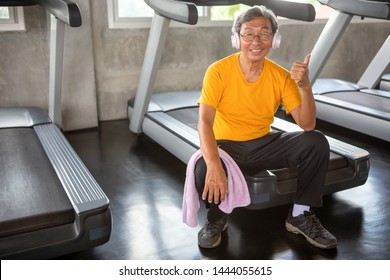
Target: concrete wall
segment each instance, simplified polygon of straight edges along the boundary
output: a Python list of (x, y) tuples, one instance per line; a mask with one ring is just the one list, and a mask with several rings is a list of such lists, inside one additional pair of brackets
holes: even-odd
[[(148, 37), (149, 29), (108, 29), (106, 1), (76, 0), (82, 12), (83, 24), (80, 28), (66, 28), (65, 62), (63, 85), (63, 130), (72, 130), (93, 127), (101, 121), (127, 118), (127, 100), (135, 95)], [(0, 106), (35, 106), (47, 108), (49, 57), (49, 44), (48, 17), (41, 7), (25, 7), (26, 32), (0, 32)], [(155, 86), (155, 91), (184, 90), (200, 89), (204, 72), (209, 64), (233, 52), (230, 46), (230, 26), (208, 27), (176, 27), (170, 28)], [(389, 34), (390, 22), (353, 21), (349, 26), (321, 74), (321, 77), (339, 78), (357, 82), (370, 61)], [(289, 69), (293, 61), (302, 60), (314, 45), (326, 21), (317, 21), (312, 23), (288, 22), (281, 22), (280, 31), (282, 35), (282, 48), (270, 52), (269, 57)]]

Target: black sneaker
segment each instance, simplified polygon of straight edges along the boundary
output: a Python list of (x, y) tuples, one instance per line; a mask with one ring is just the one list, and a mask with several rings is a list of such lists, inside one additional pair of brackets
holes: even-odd
[(211, 223), (207, 221), (198, 234), (198, 243), (200, 247), (205, 248), (214, 248), (218, 246), (221, 242), (221, 236), (223, 231), (227, 229), (228, 223), (228, 215), (224, 215), (222, 218), (217, 221), (213, 223)]
[(297, 234), (302, 234), (306, 239), (310, 243), (318, 248), (327, 249), (335, 248), (337, 245), (337, 238), (324, 228), (319, 220), (312, 211), (306, 211), (302, 214), (296, 217), (292, 217), (292, 212), (291, 210), (285, 223), (286, 229), (291, 232)]

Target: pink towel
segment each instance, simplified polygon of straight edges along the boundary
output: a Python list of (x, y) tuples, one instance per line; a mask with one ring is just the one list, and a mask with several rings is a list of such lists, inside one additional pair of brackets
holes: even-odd
[[(246, 206), (250, 204), (250, 197), (247, 184), (241, 171), (233, 159), (224, 151), (218, 147), (219, 154), (225, 165), (227, 170), (228, 190), (224, 201), (219, 204), (219, 209), (228, 214), (232, 212), (234, 208)], [(193, 154), (189, 161), (187, 166), (185, 183), (184, 188), (182, 212), (182, 218), (184, 223), (191, 227), (196, 227), (198, 223), (198, 219), (197, 215), (200, 205), (198, 193), (195, 186), (195, 178), (194, 171), (196, 162), (202, 155), (200, 149), (197, 152)]]

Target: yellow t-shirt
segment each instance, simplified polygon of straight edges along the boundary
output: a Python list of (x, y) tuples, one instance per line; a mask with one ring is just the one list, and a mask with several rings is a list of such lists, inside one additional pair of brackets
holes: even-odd
[(206, 72), (203, 83), (202, 93), (198, 103), (206, 104), (215, 108), (216, 112), (213, 129), (216, 140), (222, 140), (245, 141), (255, 139), (263, 136), (267, 134), (271, 131), (271, 125), (278, 106), (282, 103), (289, 113), (295, 108), (301, 104), (301, 95), (295, 81), (291, 77), (287, 70), (266, 58), (264, 64), (263, 69), (257, 81), (252, 83), (246, 80), (241, 70), (239, 63), (239, 53), (235, 53), (225, 58), (210, 65)]

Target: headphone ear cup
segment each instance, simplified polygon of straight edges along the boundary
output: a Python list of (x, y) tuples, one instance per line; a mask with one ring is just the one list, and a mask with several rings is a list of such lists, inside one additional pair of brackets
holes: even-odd
[(237, 32), (234, 32), (232, 36), (231, 35), (231, 40), (232, 46), (233, 48), (240, 49), (240, 43), (239, 36)]
[(274, 49), (274, 50), (280, 47), (281, 41), (281, 36), (279, 32), (278, 31), (274, 34), (272, 44), (272, 49)]

